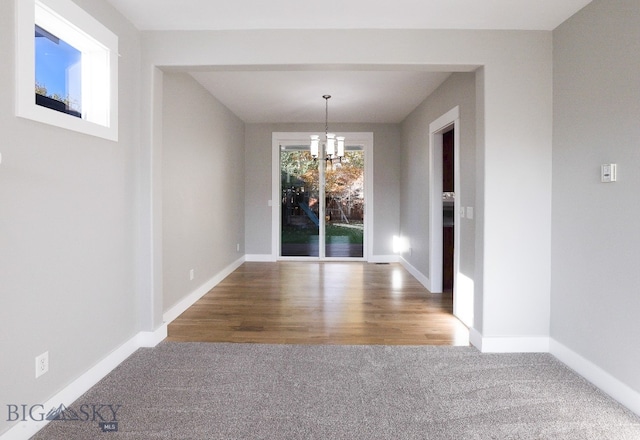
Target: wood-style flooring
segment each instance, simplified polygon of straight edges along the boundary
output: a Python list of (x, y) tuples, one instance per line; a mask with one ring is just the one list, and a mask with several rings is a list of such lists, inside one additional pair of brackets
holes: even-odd
[(168, 341), (243, 342), (285, 344), (469, 345), (469, 331), (452, 313), (452, 293), (432, 294), (399, 264), (374, 264), (358, 262), (297, 262), (284, 261), (274, 263), (246, 262), (168, 325)]

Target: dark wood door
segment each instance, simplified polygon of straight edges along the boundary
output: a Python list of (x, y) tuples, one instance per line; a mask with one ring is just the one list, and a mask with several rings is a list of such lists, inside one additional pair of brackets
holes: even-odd
[[(447, 205), (443, 206), (443, 291), (450, 291), (453, 289), (454, 269), (454, 229), (455, 213), (452, 206)], [(454, 133), (453, 129), (443, 134), (443, 192), (455, 192), (454, 181), (455, 181), (454, 174)]]
[(454, 183), (454, 131), (451, 130), (443, 134), (443, 192), (455, 192)]

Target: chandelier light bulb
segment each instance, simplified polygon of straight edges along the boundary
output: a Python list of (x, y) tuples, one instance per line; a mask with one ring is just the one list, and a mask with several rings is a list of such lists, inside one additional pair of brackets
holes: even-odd
[(317, 135), (311, 135), (310, 137), (311, 141), (310, 146), (310, 151), (311, 155), (315, 160), (318, 156), (319, 150), (319, 136)]
[(331, 133), (327, 133), (326, 148), (326, 154), (328, 158), (332, 158), (335, 154), (335, 135)]
[(338, 136), (337, 138), (336, 136), (337, 144), (337, 156), (340, 158), (344, 157), (345, 146), (344, 145), (345, 137), (343, 136)]

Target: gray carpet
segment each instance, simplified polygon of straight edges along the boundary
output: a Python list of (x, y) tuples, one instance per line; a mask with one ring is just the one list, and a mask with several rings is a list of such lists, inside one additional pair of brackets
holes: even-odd
[[(482, 354), (470, 347), (312, 346), (165, 342), (152, 349), (140, 349), (98, 384), (60, 414), (33, 438), (40, 439), (417, 439), (577, 439), (611, 440), (640, 439), (640, 419), (606, 396), (548, 354)], [(113, 421), (112, 408), (116, 408), (117, 432), (102, 432), (99, 421)]]

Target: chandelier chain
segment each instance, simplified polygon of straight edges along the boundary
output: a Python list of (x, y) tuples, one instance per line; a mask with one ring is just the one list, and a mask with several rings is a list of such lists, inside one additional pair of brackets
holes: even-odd
[[(345, 145), (344, 147), (345, 136), (337, 136), (334, 134), (329, 135), (328, 120), (328, 101), (331, 97), (331, 95), (323, 95), (325, 102), (325, 138), (323, 141), (321, 155), (319, 150), (320, 146), (320, 136), (316, 135), (311, 135), (310, 152), (314, 161), (319, 157), (325, 159), (328, 163), (332, 164), (335, 158), (341, 162), (344, 155)], [(337, 148), (337, 155), (336, 152), (336, 146)]]
[(325, 139), (327, 138), (328, 132), (328, 100), (332, 97), (329, 95), (323, 95), (323, 97), (325, 100)]

